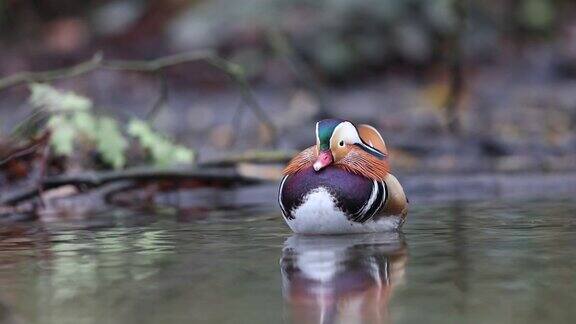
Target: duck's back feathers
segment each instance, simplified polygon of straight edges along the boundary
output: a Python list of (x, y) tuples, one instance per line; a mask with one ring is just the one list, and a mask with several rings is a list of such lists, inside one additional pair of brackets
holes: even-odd
[(405, 218), (407, 214), (408, 210), (408, 200), (402, 187), (400, 183), (395, 176), (391, 174), (387, 174), (384, 180), (387, 187), (388, 196), (386, 201), (382, 209), (381, 213), (384, 215), (399, 215), (403, 218)]
[(357, 127), (357, 129), (360, 137), (365, 143), (381, 152), (385, 155), (389, 154), (388, 153), (385, 143), (382, 137), (378, 131), (373, 127), (366, 124), (362, 124)]

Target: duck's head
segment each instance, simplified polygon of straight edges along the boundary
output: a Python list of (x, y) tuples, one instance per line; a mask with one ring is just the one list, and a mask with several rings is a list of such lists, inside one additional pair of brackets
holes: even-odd
[[(348, 121), (340, 119), (325, 119), (316, 123), (316, 140), (317, 158), (313, 165), (314, 170), (318, 171), (334, 163), (338, 163), (356, 149), (360, 149), (368, 153), (379, 160), (384, 160), (386, 156), (384, 143), (378, 132), (370, 126), (366, 125), (360, 125), (361, 132), (355, 125)], [(376, 136), (375, 142), (379, 143), (373, 143), (369, 136)], [(376, 148), (381, 141), (383, 149), (380, 150)]]

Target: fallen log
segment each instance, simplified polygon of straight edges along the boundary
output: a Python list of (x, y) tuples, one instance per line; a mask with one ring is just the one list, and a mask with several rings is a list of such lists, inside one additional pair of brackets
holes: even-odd
[(66, 185), (73, 185), (83, 192), (109, 183), (121, 181), (133, 181), (139, 183), (161, 182), (166, 181), (170, 182), (191, 181), (195, 181), (200, 184), (205, 182), (208, 187), (211, 184), (217, 184), (220, 186), (230, 186), (249, 185), (261, 183), (261, 179), (240, 175), (235, 169), (221, 168), (198, 168), (186, 169), (182, 168), (170, 169), (144, 168), (136, 168), (117, 171), (94, 171), (75, 174), (47, 177), (38, 184), (20, 189), (16, 189), (5, 193), (0, 197), (0, 206), (13, 206), (23, 201), (39, 197), (41, 190), (47, 190)]

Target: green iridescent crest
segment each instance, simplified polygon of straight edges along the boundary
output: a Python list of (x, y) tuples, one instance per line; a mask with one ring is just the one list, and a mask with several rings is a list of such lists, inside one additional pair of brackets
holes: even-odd
[(330, 139), (337, 125), (344, 121), (340, 119), (327, 119), (317, 122), (317, 132), (318, 140), (320, 144), (320, 150), (328, 150), (330, 147)]

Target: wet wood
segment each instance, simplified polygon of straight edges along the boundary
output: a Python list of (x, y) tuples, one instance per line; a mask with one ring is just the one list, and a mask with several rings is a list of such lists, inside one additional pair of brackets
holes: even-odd
[(7, 206), (14, 205), (25, 200), (38, 197), (40, 187), (44, 190), (56, 188), (61, 186), (70, 185), (80, 188), (85, 191), (94, 188), (113, 182), (124, 181), (151, 182), (160, 182), (164, 181), (173, 182), (188, 180), (208, 182), (212, 181), (229, 185), (249, 185), (261, 182), (263, 180), (240, 175), (235, 169), (221, 168), (172, 169), (142, 168), (117, 171), (88, 172), (70, 175), (54, 176), (44, 178), (38, 186), (36, 185), (4, 193), (0, 198), (0, 206)]

